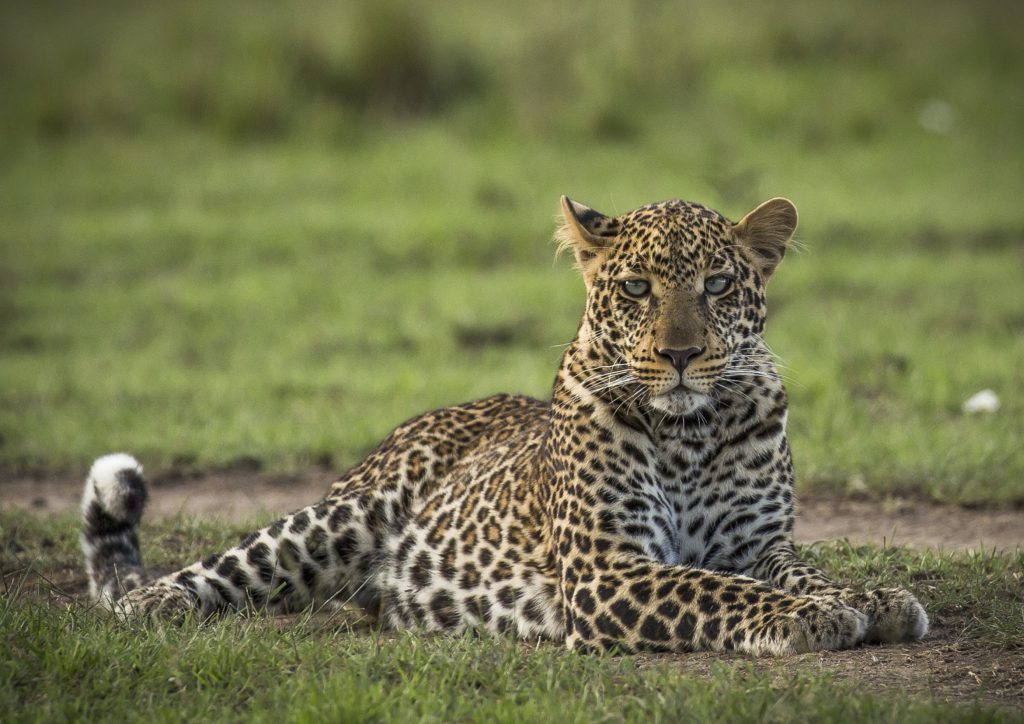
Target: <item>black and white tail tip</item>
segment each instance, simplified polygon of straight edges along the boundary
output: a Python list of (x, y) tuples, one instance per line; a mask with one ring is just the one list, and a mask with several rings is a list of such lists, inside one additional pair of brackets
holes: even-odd
[(143, 585), (145, 576), (139, 546), (137, 530), (148, 497), (142, 467), (134, 457), (123, 452), (99, 457), (93, 464), (85, 483), (82, 501), (82, 525), (81, 542), (90, 583), (90, 596), (109, 604), (128, 591)]

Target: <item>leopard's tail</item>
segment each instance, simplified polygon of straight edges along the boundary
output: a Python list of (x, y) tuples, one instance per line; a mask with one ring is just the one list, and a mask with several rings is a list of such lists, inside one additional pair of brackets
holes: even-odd
[(81, 505), (82, 517), (81, 545), (84, 553), (91, 597), (108, 605), (128, 591), (144, 585), (147, 581), (138, 541), (138, 526), (147, 498), (147, 493), (142, 467), (130, 454), (116, 453), (98, 458), (93, 464), (86, 481)]

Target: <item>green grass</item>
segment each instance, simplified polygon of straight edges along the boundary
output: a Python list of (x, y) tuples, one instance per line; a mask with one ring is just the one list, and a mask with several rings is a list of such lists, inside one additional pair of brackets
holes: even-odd
[[(563, 262), (553, 266), (549, 240), (557, 197), (565, 191), (610, 213), (673, 195), (704, 201), (735, 217), (769, 195), (788, 194), (803, 212), (799, 237), (810, 252), (791, 256), (772, 285), (769, 339), (789, 366), (792, 438), (802, 484), (841, 488), (855, 476), (880, 493), (913, 493), (971, 503), (1024, 502), (1022, 374), (1014, 360), (1024, 358), (1019, 278), (1024, 230), (1019, 46), (994, 5), (791, 6), (770, 14), (730, 5), (685, 9), (616, 3), (579, 17), (537, 2), (515, 23), (502, 22), (497, 8), (464, 4), (420, 15), (400, 3), (378, 13), (317, 3), (296, 14), (276, 5), (127, 6), (113, 2), (79, 10), (5, 4), (2, 92), (0, 155), (0, 466), (16, 470), (83, 469), (94, 455), (129, 448), (155, 468), (185, 459), (201, 466), (257, 457), (270, 469), (290, 469), (328, 458), (347, 466), (401, 420), (424, 409), (505, 390), (546, 396), (562, 344), (572, 336), (583, 289)], [(986, 386), (1000, 393), (1004, 408), (992, 417), (964, 417), (959, 403)], [(592, 42), (564, 43), (564, 32), (593, 37), (609, 22), (620, 28), (607, 53)], [(948, 125), (931, 132), (918, 121), (924, 108), (947, 103)]]
[[(811, 712), (820, 721), (998, 721), (1011, 718), (1011, 712), (972, 704), (951, 706), (881, 690), (871, 694), (812, 666), (794, 670), (787, 659), (757, 662), (733, 656), (712, 664), (707, 676), (681, 675), (677, 662), (665, 656), (648, 664), (631, 657), (579, 656), (548, 644), (522, 644), (504, 638), (444, 637), (382, 632), (345, 616), (301, 614), (290, 619), (228, 617), (203, 626), (122, 625), (101, 616), (97, 610), (67, 603), (68, 572), (78, 566), (76, 520), (71, 516), (45, 521), (0, 513), (0, 560), (5, 586), (0, 598), (0, 718), (7, 721), (178, 719), (333, 720), (516, 721), (789, 721)], [(914, 587), (943, 636), (956, 638), (961, 651), (985, 647), (1012, 656), (1024, 647), (1020, 581), (1024, 552), (1011, 555), (915, 553), (903, 550), (829, 544), (805, 552), (844, 580)], [(148, 525), (142, 543), (157, 568), (176, 565), (234, 541), (247, 527), (177, 520)]]
[(568, 721), (791, 721), (812, 710), (816, 721), (1008, 721), (1009, 715), (981, 706), (951, 707), (881, 695), (863, 695), (850, 686), (833, 686), (827, 675), (798, 674), (784, 684), (741, 663), (720, 664), (708, 680), (680, 676), (667, 665), (641, 671), (629, 660), (579, 656), (545, 645), (525, 647), (503, 639), (433, 638), (404, 634), (382, 641), (341, 632), (316, 632), (299, 625), (282, 631), (267, 621), (228, 621), (198, 632), (194, 628), (129, 631), (100, 621), (79, 610), (58, 611), (16, 606), (1, 614), (10, 628), (9, 648), (0, 664), (1, 713), (6, 721), (179, 719), (270, 721)]
[(78, 610), (53, 610), (14, 605), (1, 614), (8, 629), (8, 648), (0, 661), (0, 709), (5, 721), (183, 719), (269, 721), (568, 721), (790, 721), (812, 710), (817, 721), (1001, 721), (1008, 715), (980, 706), (956, 708), (883, 696), (864, 696), (849, 686), (833, 687), (828, 676), (800, 674), (784, 684), (741, 663), (720, 664), (708, 680), (679, 676), (667, 664), (640, 672), (630, 660), (571, 655), (549, 645), (526, 647), (504, 639), (431, 638), (406, 633), (382, 640), (340, 632), (312, 631), (300, 624), (282, 631), (269, 621), (230, 621), (203, 629), (150, 629), (130, 632)]

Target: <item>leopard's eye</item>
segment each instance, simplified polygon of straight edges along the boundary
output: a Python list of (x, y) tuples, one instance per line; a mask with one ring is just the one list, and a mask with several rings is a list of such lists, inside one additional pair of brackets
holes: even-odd
[(621, 287), (624, 293), (629, 296), (635, 298), (641, 298), (645, 297), (650, 293), (651, 287), (650, 283), (642, 279), (629, 279), (621, 282)]
[(733, 278), (724, 274), (719, 274), (706, 278), (704, 288), (707, 293), (713, 295), (719, 295), (723, 294), (731, 288), (733, 284)]

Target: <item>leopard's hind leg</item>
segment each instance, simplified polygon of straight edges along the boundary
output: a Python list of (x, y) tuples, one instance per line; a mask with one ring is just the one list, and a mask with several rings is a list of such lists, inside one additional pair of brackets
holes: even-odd
[(141, 466), (129, 455), (119, 454), (99, 459), (90, 474), (83, 499), (83, 544), (93, 597), (130, 615), (182, 616), (190, 612), (205, 616), (223, 609), (265, 608), (275, 611), (292, 611), (319, 599), (351, 600), (372, 611), (378, 606), (377, 569), (385, 555), (387, 538), (399, 531), (443, 481), (456, 462), (495, 429), (526, 416), (543, 417), (546, 405), (526, 398), (501, 395), (427, 413), (398, 426), (376, 449), (333, 484), (326, 498), (251, 534), (237, 546), (149, 583), (142, 565), (136, 533), (146, 495)]
[(377, 556), (382, 547), (381, 537), (398, 525), (403, 507), (384, 504), (388, 492), (338, 486), (328, 498), (289, 515), (247, 536), (239, 545), (150, 582), (142, 565), (137, 530), (146, 496), (141, 466), (130, 456), (121, 454), (98, 459), (90, 474), (83, 499), (83, 523), (82, 540), (91, 593), (106, 606), (129, 616), (183, 617), (191, 612), (203, 617), (224, 609), (266, 609), (279, 612), (297, 610), (316, 600), (352, 600), (372, 611), (378, 603), (373, 577)]

